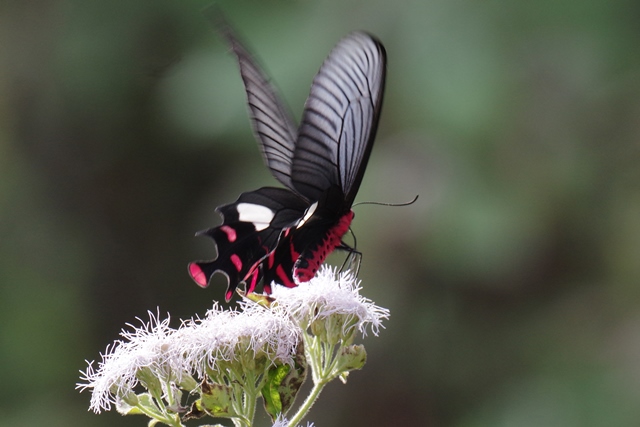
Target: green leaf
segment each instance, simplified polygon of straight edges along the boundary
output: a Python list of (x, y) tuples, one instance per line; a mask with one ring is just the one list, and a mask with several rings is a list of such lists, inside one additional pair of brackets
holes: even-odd
[(266, 308), (270, 308), (272, 304), (275, 300), (274, 298), (268, 295), (256, 293), (251, 293), (247, 294), (243, 291), (237, 288), (236, 291), (241, 297), (252, 301)]
[(293, 404), (299, 390), (306, 379), (307, 365), (302, 341), (298, 344), (293, 368), (289, 365), (284, 365), (276, 366), (268, 371), (266, 383), (261, 390), (265, 408), (273, 420), (282, 413), (286, 413)]
[(182, 420), (186, 421), (194, 419), (199, 419), (205, 416), (206, 412), (202, 409), (202, 407), (200, 399), (199, 399), (192, 403), (190, 410), (187, 413), (183, 415)]
[(294, 368), (290, 370), (286, 377), (284, 379), (279, 389), (280, 398), (282, 402), (283, 413), (286, 413), (292, 406), (299, 390), (305, 381), (307, 373), (307, 361), (304, 352), (304, 347), (303, 342), (301, 339), (297, 346), (294, 361)]
[(135, 406), (132, 406), (127, 403), (123, 401), (118, 401), (116, 404), (116, 408), (117, 412), (123, 415), (130, 415), (141, 414), (144, 413), (140, 411), (140, 409)]
[(363, 345), (352, 345), (350, 346), (342, 347), (337, 357), (337, 361), (335, 371), (341, 378), (342, 382), (346, 382), (346, 376), (345, 374), (352, 370), (360, 369), (365, 365), (367, 356), (366, 351)]
[[(135, 400), (136, 404), (132, 405), (132, 401), (129, 397), (128, 401), (122, 400), (118, 400), (116, 404), (116, 408), (119, 413), (123, 415), (148, 415), (149, 413), (154, 414), (157, 418), (164, 417), (150, 393), (142, 393), (137, 395)], [(141, 408), (145, 408), (144, 412)]]
[(281, 413), (283, 407), (279, 391), (280, 385), (283, 381), (291, 368), (289, 365), (281, 365), (272, 367), (267, 373), (267, 379), (261, 391), (265, 409), (272, 419), (275, 419)]
[(204, 414), (208, 414), (214, 417), (223, 417), (225, 418), (234, 417), (238, 415), (233, 408), (233, 389), (225, 385), (204, 381), (201, 386), (201, 398), (195, 401), (192, 406), (190, 411), (183, 417), (184, 419), (201, 418)]

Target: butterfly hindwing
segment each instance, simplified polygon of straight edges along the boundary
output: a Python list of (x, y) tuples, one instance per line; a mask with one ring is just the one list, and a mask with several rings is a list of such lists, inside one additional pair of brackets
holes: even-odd
[(217, 258), (212, 261), (202, 261), (194, 262), (189, 265), (189, 273), (196, 283), (202, 287), (206, 287), (214, 273), (221, 272), (227, 277), (229, 284), (225, 297), (229, 300), (237, 284), (250, 274), (259, 260), (267, 254), (267, 250), (263, 244), (262, 238), (269, 240), (269, 236), (260, 236), (251, 223), (243, 223), (239, 222), (217, 227), (198, 233), (198, 235), (207, 235), (215, 241), (218, 252)]
[(209, 236), (215, 241), (218, 254), (216, 260), (194, 262), (189, 265), (190, 276), (202, 287), (206, 287), (214, 273), (221, 272), (227, 276), (229, 282), (226, 297), (230, 298), (238, 283), (250, 277), (260, 265), (260, 261), (275, 249), (278, 244), (282, 230), (291, 226), (303, 215), (307, 205), (305, 201), (291, 191), (282, 188), (264, 187), (254, 191), (243, 193), (235, 203), (221, 206), (217, 210), (223, 215), (223, 224), (197, 234)]
[(275, 282), (290, 288), (295, 286), (295, 282), (292, 274), (294, 265), (300, 254), (300, 249), (295, 247), (292, 238), (294, 235), (294, 229), (286, 229), (283, 233), (277, 247), (262, 261), (261, 268), (261, 272), (263, 276), (263, 286), (264, 290), (267, 294), (271, 294), (271, 283)]
[(296, 282), (306, 282), (314, 276), (319, 266), (326, 257), (340, 242), (340, 237), (331, 232), (333, 225), (323, 220), (321, 225), (317, 223), (312, 226), (303, 226), (299, 228), (289, 228), (284, 230), (276, 248), (261, 263), (265, 292), (271, 293), (270, 283), (275, 282), (290, 288), (296, 286)]

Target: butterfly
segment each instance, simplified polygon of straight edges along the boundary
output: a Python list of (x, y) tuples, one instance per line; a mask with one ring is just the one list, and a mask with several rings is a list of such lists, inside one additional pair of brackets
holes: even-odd
[(236, 202), (216, 208), (223, 218), (223, 224), (196, 234), (210, 236), (215, 242), (218, 254), (215, 260), (191, 262), (188, 267), (189, 275), (200, 287), (206, 287), (216, 271), (225, 274), (229, 282), (225, 297), (228, 302), (240, 282), (245, 282), (247, 294), (253, 292), (257, 284), (262, 282), (264, 291), (269, 295), (273, 281), (289, 288), (310, 280), (329, 254), (337, 248), (356, 252), (341, 239), (347, 233), (354, 215), (351, 207), (362, 180), (373, 145), (382, 106), (386, 69), (386, 55), (384, 47), (375, 37), (363, 32), (354, 32), (339, 41), (323, 63), (313, 82), (304, 107), (301, 125), (297, 125), (265, 74), (228, 25), (217, 25), (237, 59), (246, 92), (253, 129), (265, 162), (274, 177), (286, 188), (264, 187), (240, 195)]

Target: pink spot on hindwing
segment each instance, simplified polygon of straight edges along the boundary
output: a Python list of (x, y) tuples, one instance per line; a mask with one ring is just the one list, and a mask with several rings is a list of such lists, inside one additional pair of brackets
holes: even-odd
[(237, 238), (237, 234), (235, 230), (231, 227), (227, 225), (223, 225), (218, 228), (222, 231), (227, 235), (227, 238), (230, 243), (234, 243)]
[(237, 254), (232, 254), (230, 257), (230, 259), (237, 271), (240, 272), (242, 269), (243, 264), (241, 259), (240, 258)]
[(206, 276), (202, 270), (200, 266), (195, 263), (190, 263), (188, 268), (190, 274), (193, 279), (200, 287), (204, 288), (208, 286), (208, 282)]

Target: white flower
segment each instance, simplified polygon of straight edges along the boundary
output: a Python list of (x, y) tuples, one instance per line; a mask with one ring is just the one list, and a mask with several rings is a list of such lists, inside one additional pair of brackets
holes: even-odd
[(83, 390), (89, 388), (93, 389), (90, 405), (90, 409), (97, 413), (111, 408), (111, 404), (115, 404), (130, 394), (139, 382), (138, 374), (145, 369), (150, 370), (156, 377), (167, 379), (179, 377), (182, 373), (181, 366), (171, 359), (171, 343), (174, 330), (169, 327), (169, 317), (163, 320), (156, 314), (149, 312), (150, 319), (148, 324), (141, 320), (142, 326), (131, 331), (122, 330), (121, 335), (124, 339), (116, 341), (106, 349), (105, 353), (101, 355), (102, 360), (95, 370), (93, 366), (94, 362), (90, 362), (86, 371), (82, 372), (81, 379), (85, 382), (77, 384), (77, 388)]
[(201, 378), (208, 369), (215, 369), (220, 362), (250, 361), (266, 356), (270, 364), (274, 362), (292, 364), (300, 334), (299, 328), (284, 314), (253, 304), (242, 304), (242, 311), (230, 310), (224, 311), (217, 306), (207, 312), (203, 319), (196, 318), (186, 322), (177, 334), (185, 361)]
[[(349, 272), (338, 273), (335, 268), (324, 265), (312, 280), (290, 289), (279, 286), (274, 287), (273, 296), (277, 303), (277, 308), (282, 309), (295, 319), (305, 329), (315, 321), (327, 318), (333, 315), (346, 316), (349, 320), (345, 323), (345, 327), (350, 328), (356, 327), (365, 336), (368, 326), (377, 336), (383, 319), (388, 319), (390, 314), (388, 309), (377, 306), (370, 300), (358, 294), (361, 288), (353, 273)], [(350, 331), (342, 331), (346, 334)]]
[[(360, 331), (364, 336), (369, 328), (377, 335), (384, 319), (389, 318), (389, 311), (376, 305), (359, 294), (361, 288), (352, 273), (337, 273), (333, 268), (323, 267), (315, 278), (292, 289), (277, 286), (274, 290), (275, 302), (268, 308), (254, 302), (242, 301), (238, 310), (223, 310), (217, 304), (202, 318), (186, 320), (177, 330), (169, 327), (169, 317), (162, 320), (159, 315), (149, 312), (149, 321), (136, 328), (121, 333), (122, 339), (108, 346), (96, 368), (91, 361), (76, 388), (92, 390), (90, 409), (96, 412), (110, 409), (113, 403), (121, 408), (134, 406), (173, 413), (175, 405), (179, 405), (181, 390), (198, 393), (198, 381), (205, 379), (221, 384), (235, 386), (247, 379), (258, 379), (269, 366), (283, 364), (295, 365), (297, 346), (304, 339), (306, 346), (305, 353), (313, 354), (313, 348), (319, 342), (340, 344), (350, 351), (338, 353), (340, 362), (326, 375), (335, 375), (362, 367), (366, 358), (363, 347), (350, 345), (355, 332)], [(141, 384), (150, 394), (137, 395), (134, 389)], [(276, 422), (275, 427), (285, 426), (287, 421), (283, 419)], [(308, 337), (307, 328), (315, 335), (311, 341)], [(322, 364), (314, 363), (313, 373)]]
[[(288, 427), (289, 422), (286, 418), (279, 416), (275, 421), (272, 427)], [(314, 427), (314, 425), (312, 422), (308, 422), (306, 426), (307, 427)], [(297, 426), (300, 427), (302, 426)]]
[(98, 413), (102, 410), (110, 410), (112, 405), (128, 399), (135, 400), (134, 388), (141, 383), (147, 390), (152, 388), (165, 395), (170, 391), (166, 387), (171, 383), (183, 386), (188, 383), (194, 385), (187, 390), (192, 391), (196, 384), (191, 376), (195, 374), (200, 378), (205, 377), (208, 369), (217, 369), (222, 362), (232, 363), (241, 371), (274, 363), (293, 364), (293, 360), (300, 337), (300, 330), (282, 311), (275, 311), (253, 304), (243, 304), (243, 311), (223, 310), (216, 304), (206, 315), (204, 319), (192, 319), (183, 323), (178, 330), (169, 328), (169, 316), (164, 320), (150, 312), (150, 321), (130, 331), (121, 331), (122, 339), (107, 347), (96, 369), (91, 361), (86, 371), (81, 373), (82, 382), (77, 384), (78, 389), (92, 389), (90, 409)]

